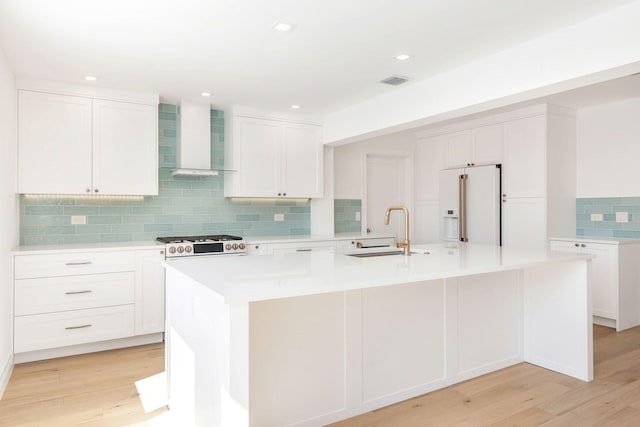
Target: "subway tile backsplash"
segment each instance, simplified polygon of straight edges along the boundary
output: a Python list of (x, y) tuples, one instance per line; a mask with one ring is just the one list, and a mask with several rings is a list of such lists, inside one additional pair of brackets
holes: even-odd
[(361, 232), (361, 221), (355, 219), (357, 212), (362, 213), (362, 201), (359, 199), (334, 199), (334, 233), (353, 232)]
[[(310, 233), (310, 202), (306, 200), (229, 199), (224, 197), (224, 174), (214, 177), (171, 177), (170, 170), (176, 166), (176, 105), (160, 104), (159, 111), (159, 194), (141, 199), (73, 197), (56, 198), (40, 196), (36, 197), (20, 196), (20, 216), (21, 220), (20, 239), (21, 245), (141, 241), (152, 240), (161, 235), (200, 234), (237, 234), (242, 236), (303, 235)], [(212, 168), (224, 168), (224, 116), (222, 111), (211, 110)], [(86, 224), (71, 225), (71, 216), (86, 216)], [(274, 222), (275, 213), (284, 214), (284, 222)]]
[[(640, 197), (613, 197), (609, 198), (580, 198), (576, 199), (576, 235), (588, 237), (636, 238), (640, 238)], [(616, 222), (616, 212), (628, 212), (628, 222)], [(602, 221), (591, 221), (591, 214), (602, 214)]]

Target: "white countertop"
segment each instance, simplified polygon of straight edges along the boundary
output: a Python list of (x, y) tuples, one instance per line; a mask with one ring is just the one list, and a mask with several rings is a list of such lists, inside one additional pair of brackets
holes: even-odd
[(610, 244), (615, 245), (636, 244), (640, 243), (640, 239), (626, 238), (619, 238), (599, 237), (577, 236), (571, 236), (569, 237), (553, 237), (549, 238), (549, 241), (563, 241), (574, 242), (574, 241), (587, 243)]
[(109, 250), (126, 250), (151, 249), (158, 248), (163, 249), (165, 245), (155, 241), (139, 241), (137, 242), (113, 242), (91, 243), (58, 244), (46, 245), (36, 245), (20, 246), (12, 251), (12, 254), (17, 255), (45, 254), (63, 251), (68, 252), (93, 252)]
[(247, 243), (252, 244), (290, 243), (301, 243), (329, 241), (355, 239), (380, 238), (394, 238), (394, 235), (384, 234), (363, 234), (359, 232), (353, 233), (338, 233), (332, 236), (328, 235), (313, 235), (293, 236), (289, 235), (285, 236), (263, 236), (245, 237), (244, 239)]
[(374, 287), (517, 269), (554, 262), (562, 262), (594, 258), (590, 255), (534, 250), (503, 248), (495, 246), (448, 243), (445, 244), (415, 245), (415, 250), (429, 251), (429, 254), (415, 254), (409, 257), (395, 255), (365, 258), (359, 258), (328, 251), (293, 253), (279, 255), (194, 257), (166, 260), (165, 265), (191, 278), (222, 296), (226, 302), (231, 304)]

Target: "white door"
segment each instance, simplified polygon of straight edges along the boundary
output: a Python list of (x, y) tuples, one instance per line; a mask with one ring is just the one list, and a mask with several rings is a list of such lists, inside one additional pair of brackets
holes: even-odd
[(502, 204), (502, 213), (503, 217), (502, 226), (502, 231), (503, 247), (537, 248), (542, 249), (546, 248), (547, 242), (546, 229), (545, 202), (545, 198), (517, 198), (513, 199), (505, 199)]
[(241, 183), (235, 196), (262, 197), (276, 197), (282, 194), (281, 174), (282, 166), (282, 154), (281, 150), (282, 132), (282, 125), (278, 122), (253, 118), (238, 117), (233, 119), (237, 121), (234, 131), (234, 141), (239, 147), (233, 167), (237, 170), (235, 179)]
[(283, 180), (284, 184), (282, 190), (288, 197), (299, 197), (303, 198), (314, 197), (323, 197), (323, 148), (321, 138), (321, 130), (320, 126), (287, 123), (283, 127), (283, 149), (284, 161)]
[(384, 225), (384, 219), (387, 208), (393, 205), (406, 205), (410, 202), (406, 197), (405, 166), (404, 158), (398, 157), (376, 156), (367, 156), (367, 184), (366, 223), (367, 231), (375, 234), (388, 233), (396, 236), (396, 240), (400, 241), (404, 240), (404, 220), (402, 212), (395, 212), (391, 214), (389, 225)]

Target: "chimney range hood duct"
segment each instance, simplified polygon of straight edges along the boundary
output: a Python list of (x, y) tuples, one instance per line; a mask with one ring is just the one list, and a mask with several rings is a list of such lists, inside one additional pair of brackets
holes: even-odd
[(210, 104), (183, 101), (178, 108), (178, 116), (176, 133), (177, 137), (176, 155), (177, 167), (171, 171), (172, 175), (187, 176), (217, 176), (219, 171), (211, 169), (211, 137)]

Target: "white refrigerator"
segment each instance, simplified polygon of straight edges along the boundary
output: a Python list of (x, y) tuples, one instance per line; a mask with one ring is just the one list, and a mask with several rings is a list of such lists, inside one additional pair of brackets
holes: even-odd
[(457, 241), (495, 245), (501, 246), (501, 165), (482, 166), (444, 170), (440, 172), (440, 214), (441, 219), (440, 228), (441, 240), (448, 241)]

